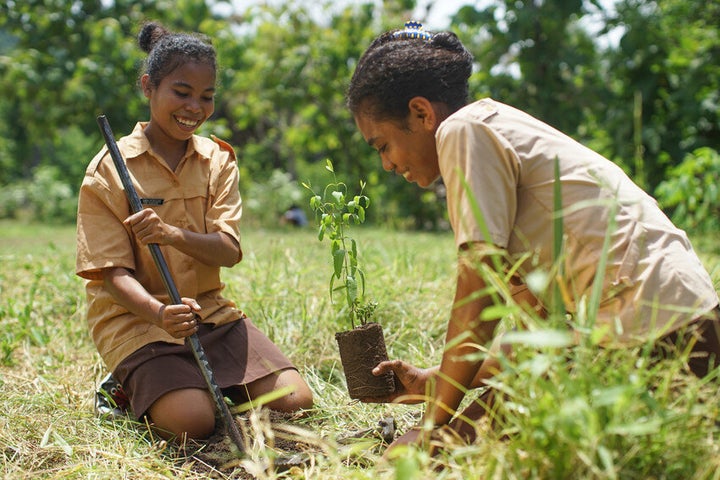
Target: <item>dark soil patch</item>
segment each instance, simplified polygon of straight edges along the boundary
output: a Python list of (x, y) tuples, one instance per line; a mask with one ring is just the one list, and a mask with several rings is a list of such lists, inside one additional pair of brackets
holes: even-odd
[[(245, 440), (245, 454), (241, 454), (228, 436), (221, 431), (217, 432), (207, 441), (190, 446), (184, 467), (210, 478), (229, 478), (242, 480), (257, 478), (246, 468), (251, 464), (251, 468), (262, 468), (266, 470), (286, 471), (295, 468), (299, 468), (313, 460), (312, 454), (322, 454), (320, 446), (311, 442), (312, 435), (301, 435), (309, 430), (300, 423), (298, 416), (267, 410), (263, 410), (252, 414), (234, 416)], [(266, 458), (250, 458), (253, 454), (247, 455), (249, 450), (262, 451)]]
[[(377, 424), (364, 430), (348, 433), (334, 440), (322, 439), (308, 427), (303, 419), (291, 414), (263, 410), (261, 411), (234, 417), (245, 439), (246, 448), (244, 453), (240, 454), (227, 435), (220, 431), (204, 442), (186, 446), (182, 468), (207, 478), (247, 480), (257, 478), (253, 474), (253, 469), (281, 472), (289, 471), (291, 477), (303, 474), (304, 467), (321, 460), (329, 448), (341, 448), (359, 441), (370, 442), (369, 451), (379, 454), (394, 440), (396, 427), (394, 417), (382, 418)], [(365, 460), (361, 458), (347, 458), (348, 463), (360, 464)]]

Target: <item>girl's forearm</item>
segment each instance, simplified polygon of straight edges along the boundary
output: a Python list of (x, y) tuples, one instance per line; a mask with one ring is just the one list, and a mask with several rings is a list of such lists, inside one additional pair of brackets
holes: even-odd
[(176, 227), (177, 230), (173, 236), (173, 241), (172, 246), (178, 250), (207, 265), (213, 266), (230, 267), (238, 263), (241, 258), (241, 251), (237, 242), (227, 234), (220, 232), (205, 234), (194, 232)]
[(137, 316), (144, 319), (153, 324), (159, 325), (164, 304), (148, 293), (146, 289), (137, 281), (130, 271), (121, 267), (109, 268), (103, 271), (103, 281), (106, 289), (111, 293), (118, 303)]

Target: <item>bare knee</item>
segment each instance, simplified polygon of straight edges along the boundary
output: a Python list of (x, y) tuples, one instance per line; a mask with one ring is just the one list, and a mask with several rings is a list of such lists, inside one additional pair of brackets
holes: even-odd
[(209, 393), (201, 389), (190, 388), (171, 391), (162, 396), (151, 405), (148, 412), (155, 428), (161, 436), (167, 439), (174, 438), (181, 443), (186, 439), (204, 439), (209, 437), (215, 429), (215, 408)]
[(312, 392), (307, 384), (296, 370), (292, 369), (288, 369), (269, 375), (247, 385), (251, 398), (254, 398), (267, 393), (286, 388), (288, 389), (288, 394), (267, 403), (266, 406), (271, 409), (284, 412), (293, 412), (312, 408), (313, 404), (313, 396)]
[(279, 400), (277, 405), (267, 405), (271, 408), (282, 411), (291, 412), (302, 410), (312, 409), (314, 401), (312, 392), (307, 384), (300, 378), (300, 382), (293, 383), (294, 390), (284, 397)]

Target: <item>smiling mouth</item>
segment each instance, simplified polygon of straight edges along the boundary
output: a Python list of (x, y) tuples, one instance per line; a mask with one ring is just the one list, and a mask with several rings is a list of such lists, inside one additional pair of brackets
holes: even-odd
[(175, 121), (183, 127), (193, 129), (191, 128), (195, 128), (200, 124), (199, 120), (194, 120), (175, 116)]

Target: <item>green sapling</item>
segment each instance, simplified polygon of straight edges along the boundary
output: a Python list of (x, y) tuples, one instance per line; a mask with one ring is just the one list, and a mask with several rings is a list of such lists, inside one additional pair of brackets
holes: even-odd
[(350, 196), (346, 183), (338, 181), (331, 161), (327, 159), (326, 168), (332, 175), (333, 181), (327, 184), (321, 194), (316, 193), (308, 183), (303, 183), (304, 187), (311, 191), (310, 205), (318, 223), (318, 239), (322, 242), (325, 238), (329, 239), (333, 270), (329, 283), (330, 297), (332, 302), (336, 292), (343, 291), (346, 302), (343, 308), (347, 314), (351, 327), (355, 328), (356, 324), (365, 325), (371, 318), (377, 305), (376, 302), (364, 302), (365, 276), (358, 263), (358, 249), (356, 240), (347, 234), (351, 224), (362, 224), (365, 220), (365, 212), (370, 203), (369, 197), (364, 194), (365, 182), (360, 181), (360, 193)]

